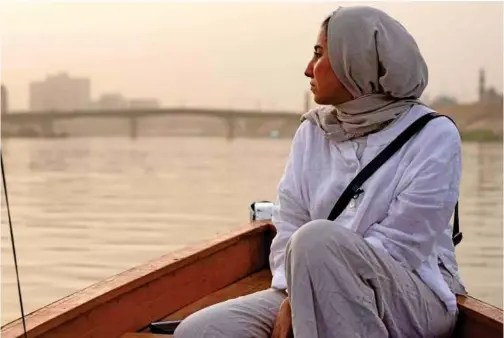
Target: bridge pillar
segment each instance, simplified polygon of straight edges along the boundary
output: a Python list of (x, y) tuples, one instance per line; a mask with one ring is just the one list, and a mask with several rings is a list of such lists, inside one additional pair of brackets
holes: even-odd
[(233, 116), (230, 116), (226, 117), (226, 128), (227, 126), (226, 134), (226, 138), (229, 140), (231, 140), (235, 138), (235, 118), (231, 117)]
[(50, 137), (54, 136), (53, 120), (48, 118), (49, 119), (45, 119), (40, 122), (40, 132), (43, 137)]
[(129, 123), (129, 132), (130, 138), (136, 139), (138, 135), (138, 118), (134, 117), (131, 117)]

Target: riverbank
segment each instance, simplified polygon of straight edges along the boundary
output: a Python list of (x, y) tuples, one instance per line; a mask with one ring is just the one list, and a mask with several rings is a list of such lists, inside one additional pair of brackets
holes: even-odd
[(503, 141), (503, 136), (504, 135), (495, 133), (491, 130), (472, 130), (468, 131), (460, 131), (462, 141), (467, 142), (489, 142), (502, 143)]

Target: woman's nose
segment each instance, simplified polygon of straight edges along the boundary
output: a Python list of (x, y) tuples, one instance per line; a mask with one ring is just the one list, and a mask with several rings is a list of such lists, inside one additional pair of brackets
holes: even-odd
[(305, 70), (304, 74), (306, 77), (313, 78), (313, 64), (311, 61), (307, 66)]

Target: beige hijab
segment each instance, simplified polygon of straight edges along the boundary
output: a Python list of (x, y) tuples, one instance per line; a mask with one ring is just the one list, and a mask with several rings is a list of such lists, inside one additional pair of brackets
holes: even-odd
[(336, 106), (318, 107), (303, 115), (302, 120), (308, 119), (323, 129), (329, 139), (343, 141), (364, 136), (382, 129), (416, 104), (423, 104), (418, 100), (428, 83), (428, 68), (414, 39), (401, 24), (382, 11), (369, 7), (357, 7), (340, 8), (332, 14), (329, 21), (327, 38), (329, 59), (333, 70), (340, 81), (355, 99)]

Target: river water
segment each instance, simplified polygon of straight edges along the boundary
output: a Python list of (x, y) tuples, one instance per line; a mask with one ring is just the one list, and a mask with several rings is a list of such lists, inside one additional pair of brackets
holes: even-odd
[[(171, 138), (79, 138), (54, 140), (44, 139), (9, 139), (2, 142), (8, 187), (25, 309), (28, 313), (101, 280), (189, 244), (221, 234), (248, 221), (248, 206), (254, 200), (272, 200), (290, 148), (290, 140), (258, 139), (238, 139), (231, 141), (220, 138), (175, 137)], [(502, 308), (502, 143), (463, 143), (463, 174), (460, 199), (461, 225), (465, 237), (457, 252), (461, 273), (470, 294)], [(20, 316), (5, 205), (2, 195), (1, 252), (1, 321), (2, 325)]]

